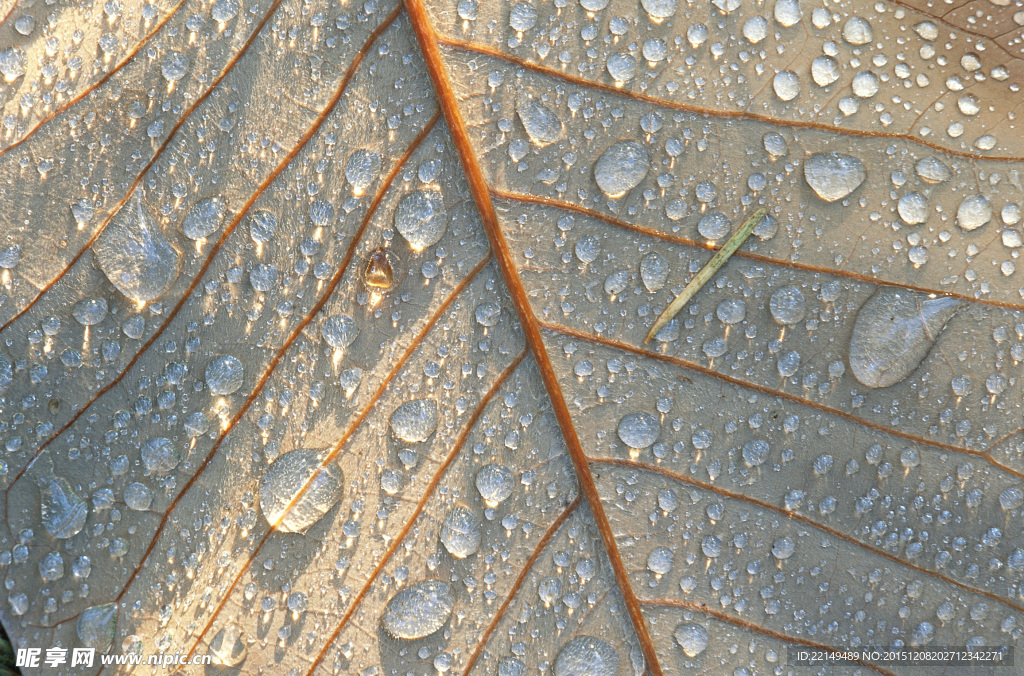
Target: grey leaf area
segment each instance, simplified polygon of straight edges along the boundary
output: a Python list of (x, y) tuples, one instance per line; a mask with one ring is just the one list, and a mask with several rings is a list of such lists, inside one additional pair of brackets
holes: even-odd
[[(1021, 424), (1024, 299), (1020, 275), (1023, 140), (1013, 107), (1023, 77), (1017, 8), (993, 4), (982, 18), (957, 5), (940, 18), (904, 3), (848, 4), (569, 0), (565, 2), (425, 1), (430, 26), (417, 23), (419, 2), (183, 2), (7, 3), (0, 15), (0, 319), (0, 572), (5, 584), (0, 616), (16, 647), (92, 647), (107, 653), (210, 655), (218, 672), (314, 674), (480, 673), (484, 674), (813, 673), (787, 663), (788, 646), (1020, 646), (1024, 614), (1024, 430)], [(747, 217), (762, 206), (769, 212), (738, 251), (646, 345), (653, 322)], [(834, 673), (917, 673), (864, 663)], [(440, 63), (425, 59), (416, 35), (437, 41)]]

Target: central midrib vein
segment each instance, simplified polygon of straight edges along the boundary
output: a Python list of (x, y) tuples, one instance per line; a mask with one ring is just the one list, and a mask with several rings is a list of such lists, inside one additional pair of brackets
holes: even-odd
[(610, 562), (637, 638), (646, 659), (648, 669), (656, 676), (663, 676), (655, 648), (643, 617), (640, 605), (632, 589), (626, 569), (618, 550), (610, 524), (605, 514), (581, 443), (572, 421), (553, 367), (545, 349), (539, 325), (518, 275), (509, 246), (501, 230), (488, 185), (478, 161), (442, 58), (437, 38), (423, 0), (403, 0), (438, 98), (439, 104), (461, 162), (472, 195), (496, 260), (524, 331), (526, 341), (536, 362), (575, 470), (581, 490), (589, 506)]

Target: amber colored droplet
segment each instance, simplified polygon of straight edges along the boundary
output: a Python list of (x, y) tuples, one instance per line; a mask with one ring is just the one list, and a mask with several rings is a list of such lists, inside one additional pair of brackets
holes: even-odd
[(375, 250), (369, 257), (365, 270), (365, 279), (368, 286), (381, 289), (388, 289), (392, 286), (394, 279), (394, 271), (388, 254), (385, 249), (381, 247)]

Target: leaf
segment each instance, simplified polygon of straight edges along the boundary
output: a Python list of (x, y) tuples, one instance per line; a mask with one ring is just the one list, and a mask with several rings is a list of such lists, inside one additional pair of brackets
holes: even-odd
[[(792, 646), (1020, 646), (1022, 614), (1024, 435), (1020, 424), (1024, 327), (1018, 270), (1024, 150), (1016, 109), (1022, 75), (1020, 6), (889, 2), (828, 7), (804, 1), (679, 3), (667, 0), (319, 2), (218, 0), (213, 3), (2, 4), (0, 131), (0, 437), (4, 442), (0, 562), (8, 594), (0, 615), (16, 647), (94, 647), (115, 654), (177, 653), (241, 673), (646, 673), (790, 671)], [(643, 342), (654, 321), (728, 238), (734, 222), (763, 207), (770, 215), (647, 347)], [(862, 663), (843, 672), (903, 673), (906, 666)]]

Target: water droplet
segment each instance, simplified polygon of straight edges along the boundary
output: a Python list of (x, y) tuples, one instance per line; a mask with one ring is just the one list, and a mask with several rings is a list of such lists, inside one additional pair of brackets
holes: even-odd
[(374, 181), (380, 172), (382, 164), (382, 158), (380, 154), (374, 151), (363, 149), (359, 149), (350, 154), (345, 165), (345, 176), (356, 194), (362, 194)]
[(213, 358), (209, 363), (205, 372), (205, 380), (208, 388), (213, 394), (222, 395), (228, 395), (237, 391), (243, 383), (244, 371), (242, 364), (238, 359), (230, 355), (220, 355)]
[(137, 511), (147, 511), (150, 509), (154, 496), (152, 491), (144, 484), (137, 482), (132, 482), (125, 487), (123, 495), (124, 502), (128, 508)]
[(790, 537), (786, 536), (774, 541), (772, 548), (772, 555), (779, 560), (784, 560), (790, 558), (795, 551), (795, 543)]
[(630, 81), (636, 76), (637, 64), (636, 60), (631, 54), (612, 54), (607, 61), (607, 71), (617, 83), (622, 83)]
[(395, 638), (411, 640), (423, 638), (432, 634), (442, 628), (448, 620), (454, 607), (454, 598), (451, 588), (447, 583), (436, 580), (425, 580), (398, 592), (388, 601), (381, 619), (382, 628)]
[(264, 243), (270, 241), (276, 233), (278, 221), (274, 214), (265, 210), (261, 210), (252, 214), (249, 218), (248, 225), (251, 238), (258, 243)]
[(447, 230), (447, 218), (441, 193), (435, 190), (422, 189), (410, 193), (402, 197), (395, 212), (394, 222), (395, 228), (406, 240), (414, 252), (419, 252), (439, 242)]
[(544, 147), (559, 140), (563, 131), (562, 122), (554, 112), (534, 98), (525, 94), (520, 94), (517, 99), (517, 113), (528, 135), (534, 144), (540, 147)]
[(509, 468), (500, 464), (490, 464), (481, 468), (476, 474), (475, 485), (482, 498), (491, 506), (495, 506), (507, 500), (513, 493), (515, 477)]
[(144, 208), (139, 192), (132, 203), (119, 210), (95, 243), (93, 249), (97, 264), (111, 282), (124, 296), (137, 303), (145, 303), (159, 298), (176, 279), (179, 272), (179, 254), (162, 235), (159, 228)]
[(742, 452), (742, 456), (746, 464), (751, 467), (759, 466), (767, 460), (770, 454), (770, 447), (768, 443), (762, 440), (753, 440), (746, 443), (743, 447)]
[(601, 249), (600, 242), (597, 237), (590, 235), (584, 235), (577, 240), (574, 249), (575, 256), (581, 263), (586, 264), (592, 263), (599, 256)]
[(21, 249), (19, 245), (13, 244), (0, 250), (0, 269), (12, 269), (17, 265), (20, 260), (21, 254)]
[(866, 180), (866, 172), (862, 162), (858, 158), (833, 152), (812, 154), (804, 164), (804, 173), (806, 182), (820, 198), (828, 202), (835, 202), (848, 196)]
[(96, 299), (86, 299), (79, 302), (72, 308), (72, 314), (79, 323), (84, 326), (92, 326), (101, 323), (107, 316), (108, 308), (106, 300), (102, 298)]
[(902, 196), (899, 200), (897, 206), (898, 213), (903, 221), (909, 225), (917, 225), (925, 222), (928, 218), (928, 202), (924, 195), (918, 192), (911, 192)]
[(144, 443), (141, 449), (141, 455), (147, 474), (164, 474), (172, 471), (180, 463), (181, 455), (170, 439), (162, 438), (151, 438)]
[(334, 349), (347, 349), (355, 340), (359, 331), (354, 319), (350, 316), (346, 314), (337, 314), (326, 319), (322, 325), (321, 334), (325, 341)]
[(226, 210), (226, 205), (221, 198), (216, 196), (200, 200), (192, 206), (182, 221), (182, 233), (191, 240), (198, 240), (206, 238), (220, 229)]
[(727, 299), (720, 302), (716, 309), (716, 315), (721, 322), (726, 325), (734, 325), (743, 321), (746, 314), (746, 306), (744, 301), (740, 299)]
[(51, 552), (44, 556), (39, 565), (39, 570), (41, 578), (46, 582), (53, 582), (62, 578), (65, 573), (65, 568), (63, 559), (59, 552)]
[(669, 266), (668, 261), (658, 253), (654, 252), (644, 256), (640, 264), (640, 273), (641, 279), (646, 289), (652, 293), (656, 292), (663, 288), (667, 282), (669, 271)]
[[(321, 468), (318, 454), (315, 450), (301, 449), (283, 454), (269, 467), (260, 482), (259, 495), (261, 511), (269, 524), (278, 524), (277, 529), (286, 532), (303, 533), (320, 519), (343, 497), (343, 471), (333, 462)], [(296, 498), (305, 486), (301, 497)]]
[(934, 156), (928, 156), (917, 161), (915, 165), (915, 170), (922, 180), (931, 184), (938, 184), (943, 182), (951, 176), (951, 173), (947, 166)]
[(53, 537), (60, 539), (68, 539), (79, 533), (85, 525), (88, 511), (88, 506), (85, 500), (79, 496), (66, 480), (60, 477), (49, 476), (39, 479), (38, 483), (40, 492), (41, 516), (44, 527)]
[(0, 51), (0, 74), (2, 74), (7, 82), (12, 82), (26, 73), (25, 54), (24, 50), (14, 47)]
[(250, 273), (249, 277), (251, 285), (256, 291), (265, 292), (273, 290), (277, 286), (278, 280), (278, 269), (272, 264), (266, 264), (262, 263), (254, 266)]
[(83, 646), (87, 648), (93, 648), (101, 654), (107, 652), (112, 645), (113, 641), (117, 618), (117, 605), (112, 603), (87, 608), (80, 613), (76, 626), (76, 633)]
[(722, 549), (722, 540), (718, 536), (712, 535), (708, 535), (703, 538), (701, 546), (704, 554), (709, 558), (715, 558), (721, 555)]
[(773, 88), (777, 97), (783, 101), (790, 101), (794, 99), (799, 95), (800, 89), (800, 83), (799, 76), (795, 73), (791, 71), (781, 71), (774, 76), (773, 83)]
[(527, 2), (519, 2), (511, 9), (509, 20), (509, 26), (513, 29), (519, 32), (524, 32), (533, 28), (537, 21), (538, 16), (538, 12), (532, 5)]
[(692, 658), (704, 652), (708, 646), (709, 640), (709, 634), (706, 628), (701, 625), (690, 623), (682, 623), (675, 630), (674, 637), (687, 656)]
[(477, 322), (482, 326), (487, 327), (492, 327), (496, 325), (500, 319), (502, 307), (499, 304), (491, 301), (487, 301), (477, 306), (474, 314)]
[(731, 224), (727, 216), (719, 212), (710, 212), (701, 217), (697, 224), (698, 233), (703, 237), (711, 241), (725, 239), (731, 233)]
[(972, 195), (963, 199), (957, 209), (957, 223), (964, 231), (972, 231), (985, 225), (991, 220), (992, 214), (992, 208), (988, 199), (981, 195)]
[(788, 155), (788, 146), (784, 137), (779, 132), (766, 132), (763, 137), (763, 145), (766, 151), (775, 158), (780, 158)]
[(661, 431), (660, 424), (657, 418), (646, 412), (635, 412), (623, 416), (618, 423), (617, 433), (621, 441), (629, 447), (636, 449), (643, 449), (652, 445), (658, 438)]
[(662, 546), (652, 550), (647, 559), (647, 566), (649, 570), (657, 575), (664, 575), (670, 572), (673, 566), (674, 560), (674, 553), (670, 548)]
[(1016, 487), (1012, 487), (1006, 489), (1001, 492), (999, 498), (1000, 506), (1005, 510), (1014, 510), (1024, 505), (1024, 491)]
[(793, 286), (785, 286), (776, 290), (772, 295), (769, 302), (769, 308), (773, 318), (779, 325), (795, 325), (804, 319), (806, 312), (806, 299), (800, 290)]
[(929, 298), (924, 294), (893, 288), (881, 288), (875, 292), (859, 310), (850, 341), (849, 359), (852, 372), (859, 382), (871, 388), (887, 387), (903, 380), (921, 364), (944, 327), (960, 305), (960, 300), (946, 297)]
[(595, 180), (602, 191), (610, 198), (621, 197), (640, 184), (649, 172), (649, 159), (646, 149), (638, 141), (620, 141), (613, 145), (601, 155), (595, 164), (594, 170)]
[(238, 0), (216, 0), (211, 9), (211, 15), (214, 20), (221, 23), (229, 21), (235, 17), (238, 13), (240, 8)]
[(410, 443), (422, 442), (427, 440), (436, 430), (438, 422), (438, 413), (436, 404), (433, 400), (421, 399), (407, 402), (396, 408), (390, 417), (390, 425), (393, 433), (398, 439)]
[(774, 7), (774, 16), (776, 21), (784, 27), (791, 27), (799, 23), (802, 17), (802, 11), (800, 5), (799, 0), (777, 0)]
[(612, 646), (603, 640), (590, 636), (580, 635), (567, 642), (561, 649), (555, 659), (553, 672), (554, 676), (618, 676), (620, 669), (618, 654)]
[(764, 40), (768, 34), (769, 25), (767, 20), (763, 16), (757, 15), (747, 19), (742, 28), (742, 34), (747, 41), (752, 44), (756, 44)]
[(872, 41), (873, 35), (870, 23), (866, 20), (857, 16), (853, 16), (844, 24), (843, 31), (844, 40), (848, 43), (855, 46), (863, 45)]
[(308, 212), (311, 222), (318, 227), (327, 227), (334, 221), (335, 215), (335, 209), (332, 203), (323, 199), (314, 199), (309, 207)]
[(641, 0), (641, 4), (645, 11), (655, 20), (669, 18), (675, 15), (677, 8), (677, 0)]
[(482, 537), (480, 518), (470, 509), (462, 505), (458, 505), (450, 512), (443, 521), (440, 532), (440, 540), (448, 552), (458, 559), (463, 559), (476, 553), (479, 549)]
[(163, 58), (161, 64), (161, 71), (164, 78), (169, 82), (173, 83), (184, 77), (190, 65), (190, 59), (179, 51), (169, 51)]
[(825, 87), (835, 82), (840, 76), (840, 69), (837, 61), (831, 57), (827, 56), (818, 56), (812, 61), (811, 70), (812, 78), (818, 86)]
[(243, 639), (243, 632), (236, 624), (228, 624), (219, 631), (210, 642), (209, 651), (214, 664), (232, 667), (240, 665), (247, 658), (247, 647)]
[(878, 77), (875, 73), (868, 71), (863, 71), (854, 76), (851, 87), (854, 94), (860, 98), (870, 98), (874, 96), (878, 93), (880, 85), (880, 81)]

